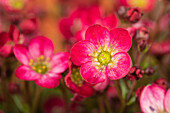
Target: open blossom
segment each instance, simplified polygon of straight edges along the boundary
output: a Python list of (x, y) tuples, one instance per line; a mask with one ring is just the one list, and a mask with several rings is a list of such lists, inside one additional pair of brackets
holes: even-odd
[(141, 109), (143, 113), (170, 113), (170, 89), (166, 92), (167, 91), (163, 88), (155, 84), (151, 84), (153, 85), (149, 85), (143, 88), (139, 97)]
[(0, 4), (2, 4), (5, 8), (7, 11), (21, 11), (24, 7), (26, 4), (26, 2), (29, 0), (0, 0)]
[(81, 75), (80, 72), (80, 67), (74, 66), (70, 61), (69, 68), (69, 73), (67, 74), (65, 78), (65, 82), (68, 88), (69, 86), (70, 90), (74, 92), (75, 93), (76, 93), (81, 96), (85, 97), (89, 97), (93, 95), (94, 94), (94, 90), (92, 86), (92, 85), (85, 81), (84, 80)]
[(122, 28), (116, 28), (110, 31), (106, 28), (99, 25), (93, 25), (88, 28), (85, 35), (85, 40), (80, 41), (73, 46), (71, 50), (71, 59), (74, 64), (78, 66), (82, 66), (80, 68), (80, 74), (82, 75), (83, 79), (89, 82), (94, 84), (102, 82), (109, 78), (113, 80), (120, 79), (127, 75), (132, 65), (131, 59), (127, 52), (130, 48), (132, 43), (132, 40), (127, 30), (126, 30)]
[(117, 0), (120, 6), (121, 5), (133, 7), (137, 7), (145, 11), (151, 11), (154, 7), (155, 1), (157, 0)]
[(3, 56), (7, 57), (8, 56), (11, 54), (12, 54), (12, 49), (15, 44), (22, 43), (20, 36), (20, 32), (19, 31), (14, 25), (11, 25), (8, 33), (6, 32), (1, 32), (0, 35), (0, 55)]
[(53, 88), (58, 86), (60, 82), (61, 77), (61, 73), (65, 71), (67, 69), (68, 65), (69, 53), (65, 52), (60, 52), (56, 54), (52, 53), (54, 52), (54, 47), (52, 41), (47, 38), (42, 36), (38, 36), (38, 37), (33, 38), (30, 42), (28, 46), (28, 50), (25, 46), (17, 44), (14, 48), (13, 50), (16, 57), (22, 64), (21, 66), (16, 69), (15, 74), (19, 79), (26, 80), (34, 80), (37, 85), (47, 88)]
[(92, 6), (88, 8), (79, 8), (72, 12), (69, 16), (69, 17), (61, 19), (59, 26), (61, 32), (64, 36), (65, 38), (69, 40), (75, 37), (74, 41), (79, 41), (83, 39), (84, 39), (85, 35), (85, 31), (87, 30), (88, 26), (95, 24), (100, 24), (109, 28), (110, 29), (111, 29), (117, 26), (118, 21), (115, 15), (109, 15), (105, 17), (104, 18), (101, 9), (97, 6)]

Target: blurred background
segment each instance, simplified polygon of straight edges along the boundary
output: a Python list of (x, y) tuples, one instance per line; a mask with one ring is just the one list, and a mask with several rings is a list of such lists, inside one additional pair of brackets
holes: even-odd
[[(7, 53), (3, 53), (4, 51), (2, 48), (6, 41), (3, 37), (2, 32), (10, 32), (10, 25), (14, 25), (20, 30), (20, 36), (19, 43), (28, 44), (31, 39), (39, 35), (49, 37), (55, 46), (55, 52), (69, 51), (74, 43), (80, 40), (81, 37), (88, 26), (95, 24), (100, 24), (110, 29), (117, 27), (121, 27), (128, 30), (133, 39), (133, 45), (129, 53), (134, 63), (138, 49), (142, 54), (140, 65), (144, 71), (154, 72), (151, 74), (146, 74), (138, 81), (136, 89), (140, 87), (151, 83), (160, 78), (164, 78), (163, 82), (168, 86), (170, 79), (170, 6), (170, 0), (0, 0), (0, 53), (1, 56), (0, 61), (0, 69), (1, 73), (0, 78), (0, 99), (0, 110), (4, 111), (4, 113), (29, 113), (30, 111), (29, 105), (34, 98), (34, 94), (35, 90), (33, 82), (23, 81), (16, 78), (14, 72), (17, 66), (20, 65), (14, 57), (10, 49)], [(74, 102), (70, 100), (73, 96), (73, 95), (67, 88), (60, 85), (59, 87), (52, 89), (44, 89), (37, 106), (37, 113), (61, 113), (65, 112), (64, 107), (66, 100), (69, 104), (70, 113), (103, 113), (99, 110), (95, 95), (100, 95), (103, 93), (98, 92), (93, 96), (81, 102)], [(120, 103), (118, 96), (113, 84), (110, 84), (105, 90), (109, 103), (113, 107), (111, 108), (114, 113), (118, 113)], [(133, 113), (140, 112), (140, 108), (135, 100), (135, 91), (133, 94), (133, 98), (129, 101), (124, 113)], [(124, 94), (126, 96), (128, 89), (124, 83), (120, 81), (121, 87)], [(63, 99), (63, 88), (66, 95), (67, 93), (67, 100)], [(143, 40), (138, 43), (138, 38)], [(14, 43), (8, 42), (12, 46)], [(81, 29), (82, 30), (79, 35), (78, 33)], [(108, 109), (106, 112), (111, 113)], [(62, 76), (66, 76), (64, 72)], [(106, 103), (105, 107), (107, 107)]]

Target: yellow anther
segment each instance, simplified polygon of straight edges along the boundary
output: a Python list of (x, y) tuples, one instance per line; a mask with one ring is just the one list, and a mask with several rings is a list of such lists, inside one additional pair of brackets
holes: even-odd
[(32, 66), (32, 69), (35, 70), (37, 68), (34, 66)]
[(47, 68), (45, 67), (47, 66), (42, 66), (43, 69)]
[(44, 60), (45, 56), (44, 58), (44, 55), (42, 55), (38, 58), (40, 58), (40, 60)]
[(38, 72), (41, 73), (43, 71), (40, 69), (38, 69)]
[(75, 73), (78, 77), (79, 73), (78, 72)]
[(91, 56), (90, 52), (88, 55), (89, 56)]

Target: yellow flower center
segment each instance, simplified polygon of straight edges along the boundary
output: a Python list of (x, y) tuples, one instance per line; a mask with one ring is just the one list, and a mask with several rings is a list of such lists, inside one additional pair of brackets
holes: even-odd
[(24, 6), (24, 0), (10, 0), (9, 3), (10, 6), (15, 9), (22, 9)]
[(35, 61), (32, 59), (30, 59), (29, 65), (31, 66), (32, 70), (33, 70), (38, 73), (40, 74), (44, 74), (48, 72), (49, 68), (48, 64), (49, 58), (46, 58), (42, 55), (35, 60), (37, 61)]
[(143, 9), (147, 7), (148, 3), (148, 0), (127, 0), (128, 4), (132, 6), (133, 7), (138, 7)]
[(98, 59), (98, 63), (99, 61), (101, 65), (105, 65), (109, 64), (111, 60), (111, 56), (110, 52), (106, 51), (101, 51), (98, 56), (97, 59)]
[(80, 73), (80, 68), (73, 68), (72, 71), (71, 75), (71, 79), (77, 86), (81, 87), (83, 84), (84, 79), (82, 77)]

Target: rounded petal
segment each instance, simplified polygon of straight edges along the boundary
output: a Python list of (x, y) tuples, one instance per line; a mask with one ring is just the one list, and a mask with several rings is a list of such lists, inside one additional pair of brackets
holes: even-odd
[(49, 88), (54, 88), (58, 86), (60, 82), (60, 79), (55, 78), (48, 76), (50, 75), (45, 74), (40, 76), (42, 77), (41, 78), (37, 80), (35, 80), (35, 83), (40, 86), (42, 87)]
[(51, 40), (47, 38), (42, 36), (40, 36), (33, 38), (30, 42), (28, 48), (30, 55), (34, 58), (36, 58), (40, 56), (40, 55), (44, 55), (46, 57), (51, 57), (51, 54), (52, 56), (54, 50), (54, 46)]
[(151, 85), (149, 85), (144, 88), (140, 96), (140, 104), (141, 110), (145, 113), (156, 113), (163, 112), (164, 110), (163, 102), (165, 94), (165, 89), (158, 86), (159, 85), (153, 84)]
[(16, 58), (23, 64), (28, 65), (29, 63), (29, 58), (30, 58), (27, 48), (25, 46), (17, 44), (17, 45), (14, 46), (13, 51)]
[(132, 65), (132, 62), (130, 57), (127, 53), (123, 52), (118, 52), (120, 53), (115, 53), (117, 54), (113, 55), (112, 59), (112, 63), (109, 64), (106, 69), (106, 74), (110, 79), (115, 80), (123, 78), (125, 76), (126, 76), (130, 69)]
[(110, 82), (109, 78), (105, 78), (107, 79), (103, 82), (99, 83), (94, 86), (94, 89), (97, 91), (103, 92), (107, 86), (108, 86)]
[(77, 86), (71, 79), (70, 74), (72, 73), (68, 73), (68, 74), (65, 78), (65, 82), (68, 88), (70, 88), (71, 92), (72, 90), (73, 92), (78, 94), (82, 96), (89, 97), (93, 95), (94, 94), (94, 90), (90, 84), (84, 81), (83, 85), (81, 86)]
[(118, 21), (117, 17), (113, 14), (113, 15), (108, 16), (103, 19), (102, 23), (103, 25), (109, 27), (107, 28), (112, 29), (116, 27), (118, 23)]
[(56, 54), (52, 57), (51, 61), (52, 65), (52, 68), (50, 72), (55, 73), (62, 73), (63, 72), (68, 68), (69, 54), (68, 52), (61, 52)]
[(87, 62), (87, 61), (91, 61), (91, 56), (88, 55), (94, 53), (92, 52), (96, 50), (96, 48), (93, 43), (89, 42), (91, 41), (87, 41), (83, 40), (85, 41), (81, 41), (77, 43), (72, 47), (71, 52), (71, 59), (74, 64), (79, 66), (80, 65)]
[(106, 80), (106, 77), (105, 72), (101, 71), (103, 70), (97, 69), (96, 69), (92, 62), (88, 62), (86, 63), (81, 65), (80, 72), (82, 76), (84, 79), (85, 80), (90, 83), (95, 84), (102, 82)]
[(105, 46), (108, 47), (108, 46), (110, 43), (110, 35), (108, 29), (106, 29), (106, 28), (99, 25), (92, 25), (94, 26), (90, 26), (87, 30), (85, 34), (85, 39), (90, 41), (94, 43), (96, 46), (97, 47), (103, 46), (101, 47)]
[(41, 75), (37, 73), (32, 70), (31, 69), (30, 67), (23, 65), (20, 66), (15, 70), (15, 74), (17, 78), (24, 80), (35, 80), (40, 78), (41, 76)]
[(164, 100), (164, 106), (167, 113), (170, 113), (170, 89), (168, 89), (168, 91), (166, 93)]
[(61, 32), (64, 36), (64, 38), (69, 39), (74, 36), (73, 35), (73, 34), (71, 30), (71, 27), (73, 23), (73, 20), (70, 18), (62, 18), (64, 19), (60, 20), (59, 24), (59, 28)]
[(20, 33), (16, 26), (15, 25), (11, 25), (10, 27), (9, 34), (10, 36), (13, 40), (15, 44), (17, 44), (19, 40)]
[(5, 57), (9, 56), (12, 52), (12, 47), (13, 47), (11, 38), (10, 38), (9, 34), (5, 32), (1, 32), (0, 35), (0, 55)]
[(112, 48), (113, 48), (118, 51), (123, 52), (127, 52), (130, 48), (132, 44), (132, 39), (130, 35), (127, 30), (126, 30), (122, 28), (116, 28), (110, 31), (111, 43)]

